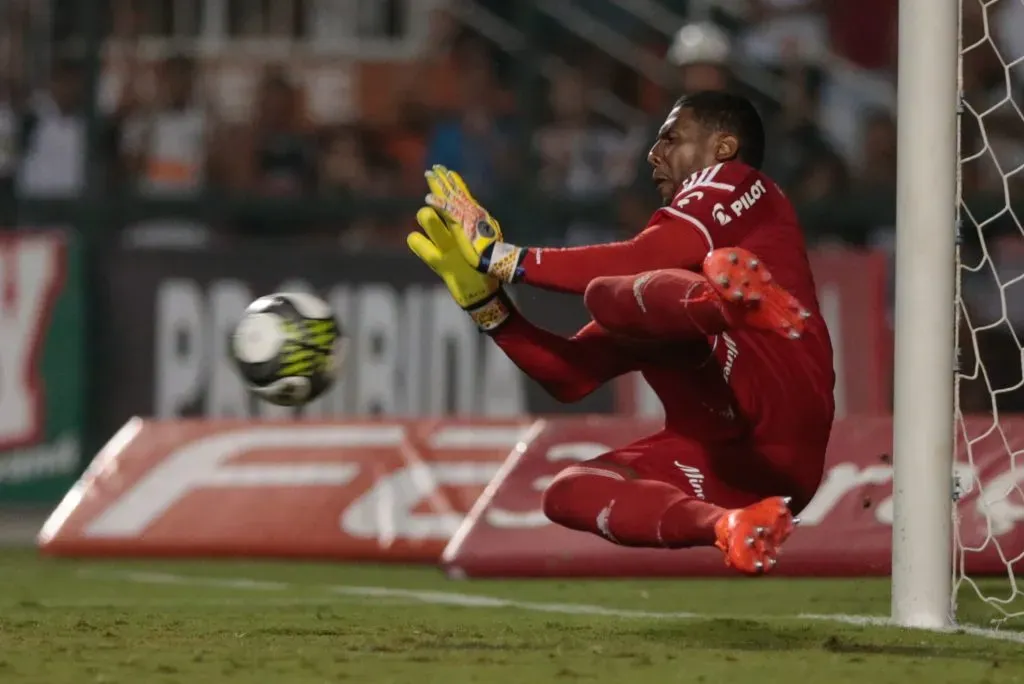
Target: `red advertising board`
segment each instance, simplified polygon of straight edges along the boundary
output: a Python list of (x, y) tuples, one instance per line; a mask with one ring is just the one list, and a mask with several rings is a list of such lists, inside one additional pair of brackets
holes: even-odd
[[(109, 443), (47, 521), (38, 539), (45, 554), (80, 556), (236, 556), (442, 563), (452, 576), (697, 576), (729, 574), (716, 550), (623, 549), (593, 535), (562, 529), (550, 523), (541, 512), (541, 493), (558, 470), (656, 430), (659, 422), (595, 416), (587, 418), (469, 421), (260, 422), (240, 421), (130, 421)], [(802, 523), (784, 548), (777, 571), (781, 575), (881, 576), (889, 572), (892, 514), (891, 418), (867, 417), (839, 421), (830, 444), (826, 474), (816, 497), (801, 515)], [(959, 539), (969, 574), (1007, 573), (1005, 561), (1024, 555), (1024, 468), (1014, 468), (1012, 455), (1024, 449), (1024, 418), (1004, 418), (999, 424), (979, 416), (962, 424), (958, 478)]]
[(45, 524), (39, 540), (42, 551), (56, 555), (136, 555), (306, 557), (434, 562), (472, 504), (522, 435), (525, 421), (389, 421), (348, 423), (216, 421), (151, 422), (133, 419), (109, 442)]
[[(591, 534), (567, 530), (551, 524), (541, 513), (541, 493), (554, 474), (573, 461), (586, 459), (660, 428), (656, 422), (630, 419), (593, 418), (546, 420), (523, 451), (515, 453), (477, 503), (443, 554), (442, 563), (451, 576), (703, 576), (733, 573), (724, 567), (721, 553), (714, 549), (674, 550), (621, 548)], [(816, 497), (801, 515), (801, 524), (784, 548), (776, 573), (783, 575), (830, 576), (885, 575), (890, 569), (893, 504), (891, 452), (892, 421), (888, 417), (846, 419), (837, 424), (830, 444), (826, 474)], [(1018, 482), (1024, 479), (1024, 469), (1013, 469), (1010, 454), (1024, 449), (1024, 418), (1005, 419), (996, 427), (988, 417), (967, 420), (963, 431), (971, 445), (969, 453), (961, 439), (961, 461), (958, 466), (960, 533), (968, 572), (972, 575), (1008, 572), (1003, 558), (1014, 558), (1024, 554), (1024, 498)]]

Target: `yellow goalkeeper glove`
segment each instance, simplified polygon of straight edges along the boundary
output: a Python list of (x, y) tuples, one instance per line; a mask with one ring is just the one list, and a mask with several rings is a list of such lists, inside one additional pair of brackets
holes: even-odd
[(502, 290), (499, 282), (493, 277), (475, 270), (461, 254), (453, 236), (454, 232), (432, 207), (422, 207), (415, 217), (425, 233), (413, 232), (406, 237), (409, 248), (443, 280), (456, 303), (468, 313), (482, 332), (493, 332), (509, 317), (512, 310), (511, 302)]
[(466, 261), (477, 271), (488, 274), (503, 282), (512, 283), (521, 275), (520, 266), (526, 254), (524, 249), (503, 241), (500, 225), (475, 199), (459, 174), (440, 165), (436, 165), (424, 174), (431, 192), (426, 196), (426, 203), (441, 212), (451, 227), (456, 245)]

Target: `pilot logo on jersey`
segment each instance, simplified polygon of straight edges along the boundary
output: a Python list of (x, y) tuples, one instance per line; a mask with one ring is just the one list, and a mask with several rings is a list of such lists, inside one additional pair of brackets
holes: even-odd
[(731, 222), (731, 219), (725, 209), (724, 205), (721, 203), (716, 203), (712, 209), (712, 215), (719, 224), (723, 226)]

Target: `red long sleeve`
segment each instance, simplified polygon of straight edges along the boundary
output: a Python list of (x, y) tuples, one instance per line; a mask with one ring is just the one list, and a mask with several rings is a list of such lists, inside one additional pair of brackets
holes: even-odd
[(570, 339), (535, 326), (519, 313), (515, 312), (491, 337), (519, 368), (559, 401), (567, 403), (578, 401), (609, 380), (635, 369), (633, 359), (601, 328), (591, 321)]
[(521, 282), (549, 290), (582, 294), (592, 279), (603, 276), (630, 275), (662, 268), (693, 268), (699, 265), (709, 250), (708, 242), (699, 231), (670, 215), (659, 212), (645, 230), (630, 240), (606, 244), (564, 248), (530, 248), (522, 264), (523, 272)]

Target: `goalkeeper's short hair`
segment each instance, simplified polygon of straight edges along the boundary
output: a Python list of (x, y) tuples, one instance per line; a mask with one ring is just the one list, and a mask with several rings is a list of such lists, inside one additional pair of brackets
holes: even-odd
[(713, 130), (731, 133), (736, 136), (739, 142), (738, 159), (752, 167), (759, 169), (763, 163), (765, 147), (765, 135), (764, 126), (760, 115), (750, 100), (742, 95), (720, 91), (704, 91), (681, 96), (676, 102), (677, 107), (690, 109), (697, 121)]

